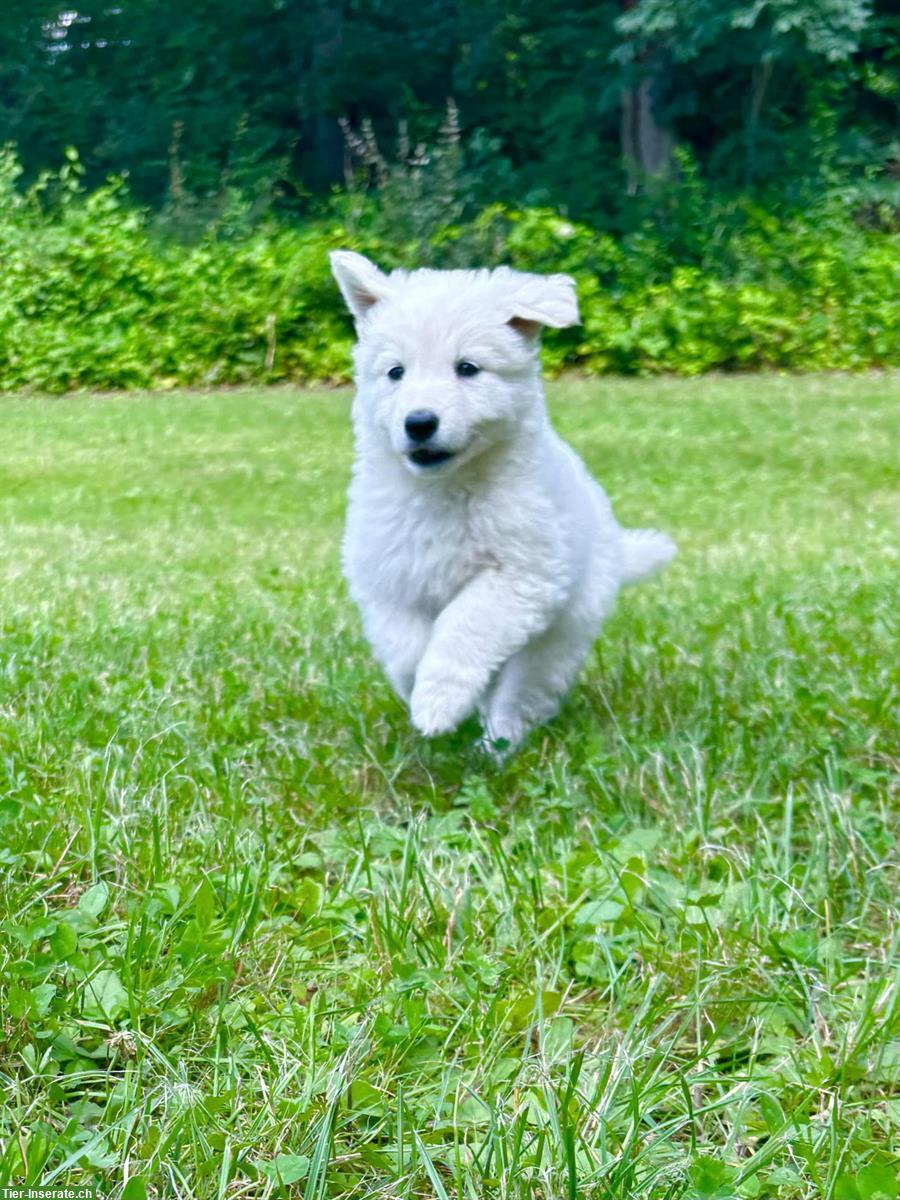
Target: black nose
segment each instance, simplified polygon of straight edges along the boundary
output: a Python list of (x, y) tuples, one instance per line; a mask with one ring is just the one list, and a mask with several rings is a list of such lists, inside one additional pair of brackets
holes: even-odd
[(429, 439), (436, 431), (439, 425), (439, 417), (434, 412), (427, 410), (415, 410), (407, 415), (405, 422), (405, 430), (409, 438), (415, 442), (423, 442)]

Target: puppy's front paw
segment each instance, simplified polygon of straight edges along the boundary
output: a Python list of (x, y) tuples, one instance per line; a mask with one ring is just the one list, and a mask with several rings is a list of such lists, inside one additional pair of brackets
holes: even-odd
[(434, 736), (454, 730), (474, 708), (475, 702), (471, 688), (461, 680), (447, 678), (417, 681), (413, 689), (410, 704), (411, 717), (414, 725), (426, 736)]

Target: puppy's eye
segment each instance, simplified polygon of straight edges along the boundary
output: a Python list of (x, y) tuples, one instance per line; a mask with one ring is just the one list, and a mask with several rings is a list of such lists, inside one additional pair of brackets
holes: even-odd
[(389, 380), (398, 381), (403, 378), (406, 369), (401, 365), (398, 364), (389, 369), (387, 373)]
[(471, 377), (476, 375), (480, 372), (480, 368), (475, 364), (467, 360), (462, 360), (456, 364), (456, 373), (461, 377)]

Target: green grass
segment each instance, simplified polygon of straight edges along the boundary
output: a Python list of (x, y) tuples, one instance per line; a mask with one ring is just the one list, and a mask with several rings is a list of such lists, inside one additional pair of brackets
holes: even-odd
[(345, 1197), (530, 1200), (770, 1197), (895, 1200), (900, 1169), (900, 1014), (896, 768), (897, 376), (562, 383), (550, 389), (555, 419), (609, 489), (623, 521), (671, 530), (682, 554), (660, 580), (625, 593), (564, 713), (503, 767), (488, 766), (470, 750), (475, 728), (426, 744), (372, 662), (340, 579), (338, 549), (350, 454), (347, 392), (273, 392), (0, 400), (0, 897), (0, 1182), (92, 1183), (111, 1197)]

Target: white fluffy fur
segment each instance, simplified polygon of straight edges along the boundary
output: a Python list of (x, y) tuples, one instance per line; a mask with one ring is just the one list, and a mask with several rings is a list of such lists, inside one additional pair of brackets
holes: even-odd
[[(531, 727), (552, 717), (576, 677), (622, 584), (640, 579), (665, 564), (676, 551), (666, 534), (621, 529), (603, 489), (592, 479), (578, 455), (551, 429), (543, 397), (538, 356), (540, 326), (564, 327), (579, 322), (573, 281), (565, 276), (534, 276), (509, 270), (383, 272), (358, 253), (333, 253), (332, 270), (357, 324), (357, 393), (353, 408), (357, 451), (344, 542), (344, 562), (351, 593), (361, 610), (368, 639), (398, 694), (409, 703), (413, 724), (427, 736), (452, 730), (474, 710), (480, 714), (488, 744), (517, 745)], [(455, 455), (437, 466), (415, 466), (403, 422), (411, 410), (433, 410), (441, 422), (430, 444)], [(481, 368), (473, 377), (459, 378), (455, 366), (464, 359)], [(405, 368), (400, 381), (387, 376), (395, 365)]]

